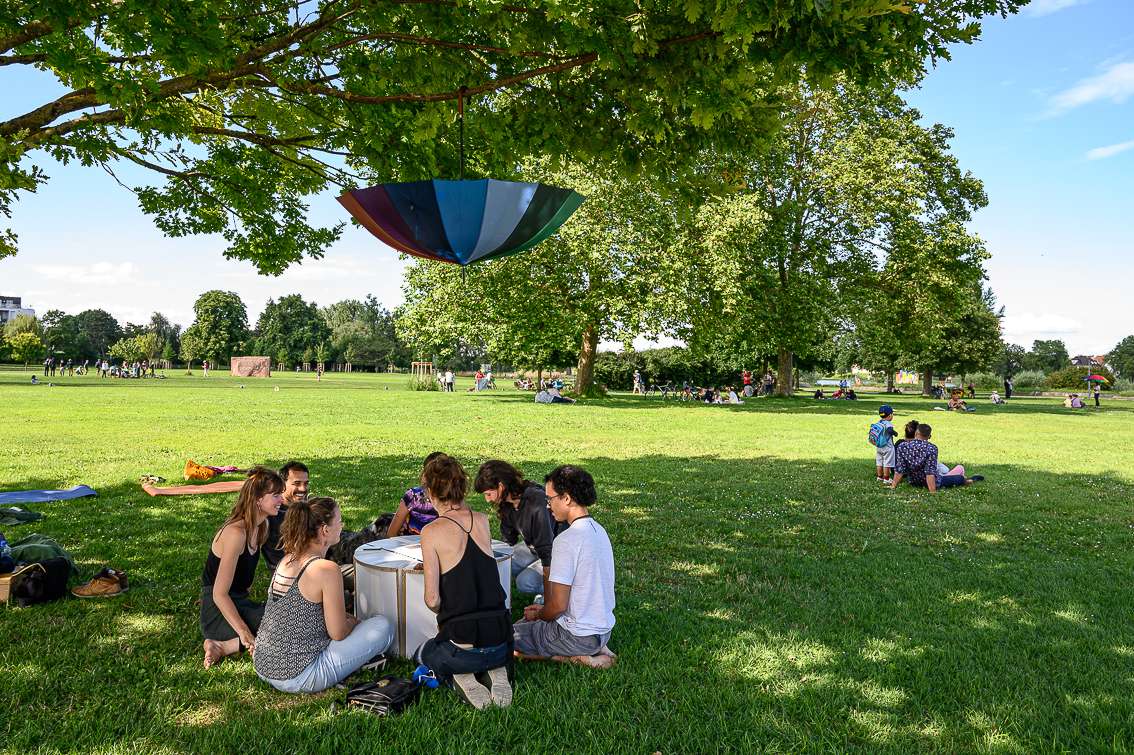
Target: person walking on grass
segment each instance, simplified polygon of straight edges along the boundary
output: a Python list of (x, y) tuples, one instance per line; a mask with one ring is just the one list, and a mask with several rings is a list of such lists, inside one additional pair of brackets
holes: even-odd
[(617, 658), (607, 647), (615, 622), (615, 573), (613, 552), (607, 532), (589, 513), (597, 498), (593, 477), (579, 466), (562, 465), (545, 477), (545, 491), (554, 519), (569, 526), (554, 540), (545, 603), (526, 606), (523, 620), (512, 626), (517, 656), (522, 659), (572, 662), (595, 668), (610, 668)]
[(379, 615), (361, 621), (345, 610), (343, 576), (337, 564), (325, 557), (328, 549), (338, 541), (342, 531), (341, 509), (331, 497), (300, 500), (289, 507), (282, 529), (282, 545), (286, 555), (273, 574), (254, 652), (254, 666), (258, 676), (278, 690), (290, 693), (316, 693), (339, 683), (371, 659), (387, 650), (395, 634), (387, 618)]
[(260, 550), (267, 536), (267, 518), (277, 512), (282, 502), (283, 481), (275, 471), (264, 467), (254, 467), (240, 490), (237, 501), (225, 522), (214, 536), (204, 565), (200, 605), (200, 625), (204, 641), (204, 667), (210, 668), (228, 656), (246, 649), (254, 653), (256, 636), (264, 610), (264, 605), (250, 600), (249, 593), (260, 556)]
[(1092, 389), (1093, 396), (1094, 400), (1094, 404), (1096, 408), (1100, 407), (1101, 383), (1095, 382)]
[(914, 438), (900, 443), (896, 449), (895, 474), (890, 488), (895, 489), (904, 477), (908, 477), (912, 486), (928, 488), (930, 493), (935, 493), (940, 489), (957, 486), (968, 485), (985, 479), (982, 475), (965, 476), (963, 470), (959, 473), (940, 474), (937, 446), (930, 442), (932, 435), (932, 429), (929, 425), (922, 423), (917, 425)]
[[(427, 464), (422, 476), (423, 484), (439, 515), (422, 530), (421, 541), (426, 605), (437, 614), (438, 634), (419, 648), (415, 656), (442, 682), (455, 688), (469, 704), (480, 710), (492, 704), (502, 707), (510, 705), (513, 695), (508, 673), (513, 649), (510, 615), (493, 551), (488, 517), (465, 506), (469, 478), (458, 461), (443, 454)], [(474, 675), (486, 672), (488, 684), (482, 684)]]

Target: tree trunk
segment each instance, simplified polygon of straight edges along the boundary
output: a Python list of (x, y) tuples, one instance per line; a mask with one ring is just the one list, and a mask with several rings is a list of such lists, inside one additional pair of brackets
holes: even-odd
[(594, 365), (597, 352), (598, 340), (598, 331), (594, 324), (589, 324), (583, 332), (575, 382), (575, 393), (580, 396), (592, 394), (594, 388)]
[(922, 374), (922, 396), (932, 396), (933, 380), (933, 369), (928, 367), (923, 369)]
[(894, 372), (893, 366), (889, 366), (887, 373), (887, 377), (886, 386), (887, 393), (895, 393)]
[(537, 372), (536, 391), (538, 392), (542, 390), (542, 378), (543, 370), (542, 366), (537, 368)]
[(778, 366), (776, 378), (776, 390), (778, 396), (785, 397), (791, 397), (793, 394), (792, 383), (793, 361), (793, 354), (790, 350), (780, 347), (778, 354)]

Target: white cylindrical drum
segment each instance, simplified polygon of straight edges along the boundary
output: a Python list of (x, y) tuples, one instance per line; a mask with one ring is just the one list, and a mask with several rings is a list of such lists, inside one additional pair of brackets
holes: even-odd
[[(424, 572), (418, 569), (422, 559), (419, 536), (402, 536), (370, 542), (357, 548), (354, 554), (355, 572), (355, 616), (361, 620), (377, 615), (385, 616), (396, 630), (391, 651), (402, 657), (411, 658), (420, 645), (437, 634), (436, 615), (426, 605), (424, 597)], [(512, 547), (503, 542), (493, 540), (492, 545), (501, 585), (506, 596), (506, 604), (510, 609), (510, 592)]]

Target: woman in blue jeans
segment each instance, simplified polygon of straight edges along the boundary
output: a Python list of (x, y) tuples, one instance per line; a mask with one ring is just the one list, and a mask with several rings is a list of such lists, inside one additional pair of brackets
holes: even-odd
[[(469, 478), (459, 463), (450, 456), (440, 456), (426, 464), (422, 479), (423, 484), (439, 515), (422, 530), (422, 552), (425, 583), (425, 603), (437, 614), (438, 634), (419, 648), (417, 660), (431, 669), (437, 678), (455, 687), (469, 704), (478, 709), (494, 704), (504, 708), (512, 702), (512, 690), (508, 673), (512, 660), (513, 641), (510, 615), (493, 553), (488, 519), (484, 514), (470, 510), (465, 504)], [(489, 685), (482, 684), (474, 675), (486, 672)]]
[(341, 510), (332, 498), (320, 497), (291, 504), (281, 528), (281, 544), (285, 554), (273, 575), (255, 647), (254, 664), (257, 674), (278, 690), (291, 693), (322, 691), (340, 682), (369, 660), (385, 651), (392, 642), (394, 631), (385, 617), (377, 616), (361, 621), (346, 612), (342, 574), (337, 564), (325, 558), (328, 549), (339, 541), (342, 528)]

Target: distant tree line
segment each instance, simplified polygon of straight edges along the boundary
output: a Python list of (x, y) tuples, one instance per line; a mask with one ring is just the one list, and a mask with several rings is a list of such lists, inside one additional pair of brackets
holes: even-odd
[(395, 333), (394, 316), (371, 295), (362, 300), (347, 299), (322, 308), (296, 294), (269, 300), (254, 328), (249, 328), (246, 305), (236, 293), (215, 290), (203, 293), (194, 304), (194, 322), (184, 329), (156, 311), (147, 324), (120, 323), (110, 313), (96, 308), (73, 315), (51, 309), (40, 318), (20, 316), (6, 325), (0, 344), (0, 361), (37, 362), (49, 356), (78, 363), (108, 359), (132, 362), (145, 360), (190, 364), (208, 360), (215, 364), (227, 363), (234, 355), (270, 356), (278, 369), (305, 363), (351, 363), (353, 369), (385, 370), (388, 366), (409, 367), (410, 351)]

